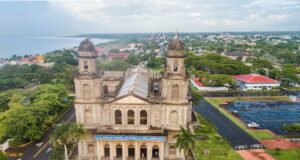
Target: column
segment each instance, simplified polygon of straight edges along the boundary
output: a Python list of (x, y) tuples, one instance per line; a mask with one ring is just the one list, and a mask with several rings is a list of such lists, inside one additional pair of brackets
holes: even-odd
[[(177, 110), (179, 118), (179, 125), (183, 124), (182, 120), (183, 116), (182, 118), (183, 115), (182, 108), (179, 108), (179, 110)], [(184, 124), (185, 124), (185, 123), (184, 122)]]
[(159, 148), (159, 158), (160, 160), (164, 160), (164, 144), (165, 143), (161, 142)]
[(134, 112), (134, 117), (135, 123), (133, 124), (137, 125), (140, 125), (140, 111), (142, 110), (138, 109), (135, 109)]
[(126, 160), (126, 159), (128, 155), (128, 150), (126, 145), (124, 141), (122, 143), (122, 160)]
[(147, 160), (151, 160), (152, 158), (152, 146), (148, 141), (147, 146)]
[(101, 154), (100, 149), (100, 143), (97, 139), (96, 141), (96, 152), (97, 160), (100, 160), (101, 155), (99, 154)]
[(114, 158), (116, 155), (116, 150), (113, 144), (112, 145), (112, 141), (109, 142), (110, 152), (110, 160), (114, 160)]
[(138, 143), (136, 140), (135, 145), (135, 160), (139, 160), (140, 158), (140, 148)]
[(101, 159), (104, 155), (104, 148), (103, 141), (101, 140), (99, 141), (98, 142), (99, 146), (98, 150), (99, 154), (98, 155), (98, 159), (101, 160)]
[(78, 148), (79, 158), (80, 160), (82, 155), (83, 157), (83, 152), (82, 154), (83, 149), (82, 145), (82, 141), (79, 141), (78, 144)]
[(169, 124), (169, 107), (168, 105), (166, 112), (167, 112), (166, 116), (167, 114), (166, 122), (166, 126), (170, 125)]
[(93, 113), (93, 119), (94, 125), (93, 123), (94, 126), (98, 124), (97, 119), (96, 117), (98, 116), (96, 116), (98, 112), (97, 113), (96, 106), (92, 106), (93, 108), (94, 113), (93, 111), (94, 115)]

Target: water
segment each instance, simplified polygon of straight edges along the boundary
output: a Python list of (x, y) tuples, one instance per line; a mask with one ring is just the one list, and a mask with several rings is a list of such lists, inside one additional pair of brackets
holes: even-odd
[[(71, 48), (79, 45), (82, 40), (84, 40), (84, 38), (71, 37), (0, 37), (0, 57), (4, 58), (8, 58), (15, 54), (21, 56), (25, 55), (38, 54), (42, 54), (50, 51), (67, 48)], [(91, 40), (94, 44), (98, 44), (108, 42), (113, 40), (107, 39), (91, 39)]]

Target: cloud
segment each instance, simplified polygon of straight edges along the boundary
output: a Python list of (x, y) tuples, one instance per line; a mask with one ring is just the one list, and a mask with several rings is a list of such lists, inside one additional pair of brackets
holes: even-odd
[[(189, 32), (206, 31), (211, 31), (264, 30), (299, 30), (300, 26), (300, 22), (294, 20), (300, 17), (300, 0), (225, 0), (194, 0), (46, 0), (41, 5), (48, 5), (39, 10), (35, 9), (41, 7), (35, 2), (29, 2), (25, 0), (27, 4), (31, 4), (32, 8), (26, 9), (23, 5), (19, 5), (25, 13), (40, 13), (35, 15), (19, 14), (21, 8), (16, 8), (16, 3), (5, 3), (0, 0), (0, 15), (4, 15), (8, 18), (1, 18), (0, 32), (8, 32), (12, 26), (18, 26), (27, 30), (29, 28), (47, 28), (44, 26), (53, 26), (50, 31), (60, 30), (60, 33), (67, 28), (75, 34), (88, 33), (135, 32), (168, 32), (177, 30)], [(11, 33), (18, 33), (17, 29), (11, 31)], [(40, 19), (47, 19), (47, 21), (39, 22)], [(4, 9), (2, 3), (4, 3), (8, 6)], [(12, 15), (7, 15), (8, 11)], [(22, 4), (22, 2), (16, 2)]]

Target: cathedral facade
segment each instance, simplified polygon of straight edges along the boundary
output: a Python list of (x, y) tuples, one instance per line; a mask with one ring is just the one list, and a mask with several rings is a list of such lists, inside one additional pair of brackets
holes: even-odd
[(113, 160), (117, 159), (124, 160), (133, 159), (131, 160), (174, 159), (184, 159), (184, 153), (175, 147), (175, 141), (174, 136), (180, 132), (180, 127), (186, 128), (191, 121), (192, 109), (191, 99), (188, 93), (188, 79), (184, 65), (184, 46), (176, 35), (175, 38), (169, 43), (166, 57), (167, 63), (164, 73), (159, 75), (151, 73), (141, 65), (131, 68), (125, 72), (108, 72), (98, 71), (96, 65), (96, 52), (93, 43), (87, 39), (81, 42), (78, 51), (79, 67), (79, 71), (74, 79), (76, 92), (75, 101), (76, 119), (78, 123), (82, 123), (87, 132), (83, 139), (79, 142), (78, 146), (79, 158), (82, 160)]

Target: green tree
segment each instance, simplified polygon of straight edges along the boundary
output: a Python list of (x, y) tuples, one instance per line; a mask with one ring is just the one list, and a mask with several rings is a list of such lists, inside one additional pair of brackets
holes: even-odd
[(0, 151), (0, 160), (7, 160), (7, 157), (4, 153)]
[(66, 145), (68, 149), (69, 150), (73, 148), (84, 135), (85, 134), (85, 130), (84, 130), (82, 125), (81, 124), (73, 123), (63, 123), (61, 124), (56, 126), (55, 129), (54, 133), (51, 136), (51, 142), (54, 148), (54, 153), (53, 151), (49, 159), (57, 160), (61, 159), (65, 156), (62, 156), (64, 148), (63, 146)]
[(194, 150), (196, 146), (196, 136), (187, 129), (185, 129), (182, 127), (181, 126), (181, 130), (180, 134), (179, 134), (173, 137), (176, 139), (175, 147), (180, 149), (184, 151), (185, 157), (188, 157), (189, 153), (189, 151)]

